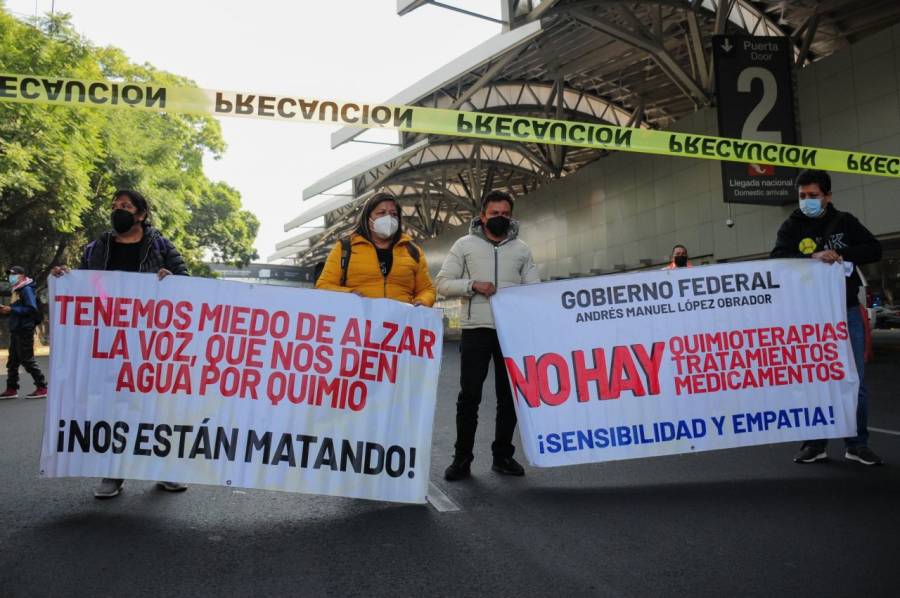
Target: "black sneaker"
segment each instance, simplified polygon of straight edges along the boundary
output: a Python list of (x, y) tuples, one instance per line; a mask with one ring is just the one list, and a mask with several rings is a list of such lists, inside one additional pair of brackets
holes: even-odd
[(802, 447), (800, 451), (794, 455), (793, 462), (802, 464), (811, 463), (818, 461), (828, 460), (826, 449), (811, 445), (807, 445)]
[(511, 457), (496, 457), (493, 459), (492, 470), (505, 475), (518, 476), (524, 476), (525, 474), (524, 468), (514, 459)]
[(470, 466), (473, 459), (471, 457), (467, 458), (462, 458), (454, 457), (453, 462), (446, 469), (444, 475), (445, 480), (450, 481), (458, 481), (470, 477), (471, 473)]
[(845, 454), (845, 458), (849, 460), (856, 461), (864, 465), (870, 466), (883, 464), (882, 459), (870, 449), (866, 446), (861, 446), (857, 447), (847, 447)]

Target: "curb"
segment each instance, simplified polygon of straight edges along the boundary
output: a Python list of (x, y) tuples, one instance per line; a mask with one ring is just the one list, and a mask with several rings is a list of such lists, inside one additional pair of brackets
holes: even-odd
[[(50, 347), (42, 346), (35, 348), (34, 353), (35, 356), (49, 356), (50, 352)], [(8, 349), (0, 349), (0, 358), (8, 358), (9, 353)]]

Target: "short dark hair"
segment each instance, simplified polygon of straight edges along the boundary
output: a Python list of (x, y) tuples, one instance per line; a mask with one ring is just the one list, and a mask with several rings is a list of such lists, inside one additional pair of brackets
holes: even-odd
[(822, 192), (825, 194), (831, 193), (831, 179), (829, 174), (825, 170), (805, 169), (798, 174), (795, 186), (798, 188), (802, 186), (813, 184), (817, 184)]
[(118, 189), (113, 196), (113, 201), (123, 196), (128, 197), (132, 204), (137, 208), (138, 212), (145, 215), (144, 224), (150, 224), (150, 205), (146, 198), (140, 193), (134, 190), (128, 189)]
[(674, 255), (675, 250), (679, 248), (680, 248), (684, 249), (686, 254), (689, 253), (685, 245), (679, 244), (675, 244), (677, 245), (674, 245), (670, 253), (670, 255)]
[(493, 190), (486, 195), (482, 201), (481, 208), (482, 213), (486, 212), (488, 203), (506, 201), (510, 207), (510, 211), (512, 211), (514, 207), (514, 202), (510, 194), (497, 190)]

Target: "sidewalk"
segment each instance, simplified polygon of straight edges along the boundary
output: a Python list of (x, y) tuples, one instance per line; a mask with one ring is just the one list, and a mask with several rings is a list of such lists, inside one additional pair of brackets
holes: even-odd
[[(36, 356), (48, 356), (50, 352), (50, 346), (39, 346), (35, 347), (34, 354)], [(8, 358), (9, 353), (8, 349), (0, 349), (0, 359), (4, 359)]]

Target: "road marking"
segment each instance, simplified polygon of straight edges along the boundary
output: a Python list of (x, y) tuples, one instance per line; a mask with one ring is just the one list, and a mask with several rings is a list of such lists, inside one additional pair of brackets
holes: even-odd
[(451, 499), (433, 482), (429, 482), (427, 497), (428, 502), (439, 512), (452, 512), (459, 511), (462, 509)]
[(890, 430), (877, 428), (869, 427), (868, 430), (874, 432), (898, 436), (900, 436), (900, 431)]

